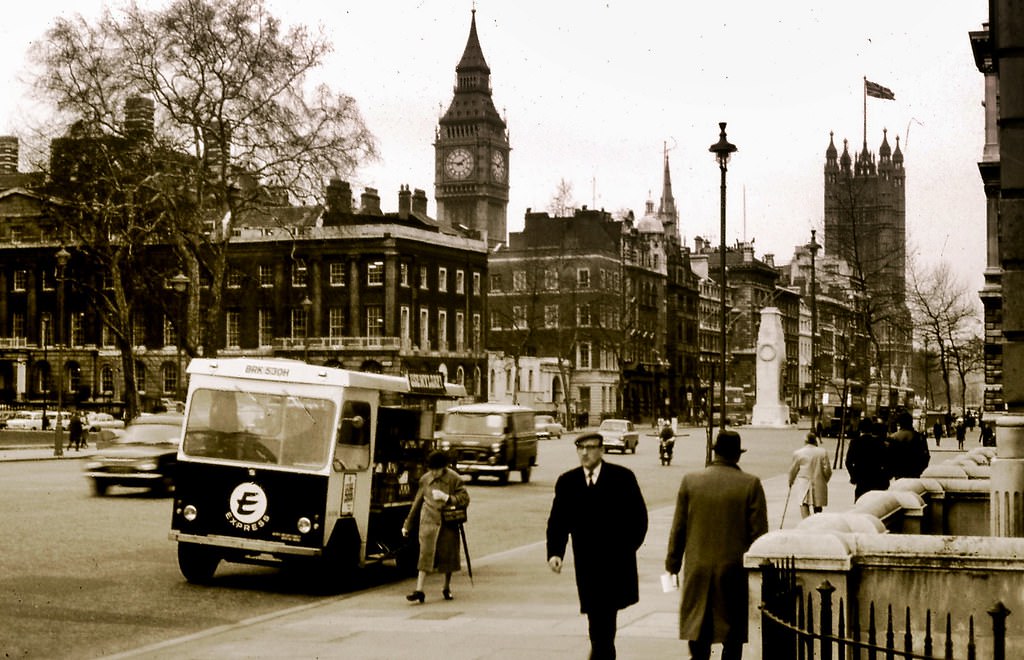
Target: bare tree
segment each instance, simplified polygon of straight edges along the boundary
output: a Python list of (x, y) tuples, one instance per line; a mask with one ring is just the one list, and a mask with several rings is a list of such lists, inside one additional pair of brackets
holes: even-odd
[[(200, 344), (207, 355), (215, 355), (223, 340), (222, 298), (227, 270), (227, 248), (235, 226), (252, 210), (279, 201), (283, 194), (303, 202), (316, 198), (328, 176), (348, 176), (360, 162), (376, 156), (375, 145), (351, 97), (306, 82), (332, 48), (324, 36), (299, 25), (285, 30), (278, 19), (268, 13), (262, 0), (175, 0), (160, 9), (148, 10), (133, 4), (116, 14), (108, 9), (95, 22), (59, 16), (32, 53), (42, 72), (36, 79), (38, 92), (71, 122), (83, 121), (94, 131), (116, 134), (123, 130), (120, 110), (129, 98), (141, 95), (154, 102), (151, 193), (172, 230), (167, 233), (190, 280), (186, 350), (193, 354)], [(200, 281), (210, 284), (200, 315)]]
[(573, 196), (573, 184), (562, 177), (559, 183), (554, 194), (549, 202), (547, 210), (552, 217), (572, 217), (575, 206), (575, 202)]
[(977, 334), (971, 330), (977, 324), (977, 315), (973, 303), (974, 298), (966, 286), (953, 272), (948, 262), (941, 261), (929, 269), (912, 262), (910, 270), (909, 301), (918, 331), (927, 345), (936, 347), (937, 360), (945, 390), (947, 412), (951, 412), (953, 407), (951, 382), (952, 374), (956, 373), (959, 380), (962, 405), (965, 393), (967, 375), (978, 368), (978, 360), (969, 347), (971, 339), (977, 338)]

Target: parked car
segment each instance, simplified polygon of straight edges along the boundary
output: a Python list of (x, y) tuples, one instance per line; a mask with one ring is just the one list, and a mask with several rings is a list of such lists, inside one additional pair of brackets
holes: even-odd
[[(43, 411), (28, 411), (26, 410), (17, 412), (7, 420), (7, 428), (21, 430), (43, 430)], [(53, 428), (57, 420), (57, 411), (46, 411), (47, 424), (47, 428)], [(65, 429), (69, 419), (69, 414), (65, 412), (60, 414)]]
[(561, 438), (565, 428), (551, 415), (543, 414), (539, 414), (535, 416), (534, 421), (536, 432), (539, 439), (552, 437)]
[(639, 438), (639, 434), (632, 422), (625, 419), (604, 419), (596, 431), (601, 435), (605, 451), (615, 450), (621, 453), (629, 452), (635, 454)]
[(102, 429), (123, 429), (125, 425), (123, 421), (108, 413), (98, 412), (91, 412), (86, 415), (86, 429), (91, 432), (98, 431)]
[(178, 447), (181, 439), (184, 416), (177, 413), (161, 413), (141, 416), (126, 425), (121, 435), (111, 440), (110, 444), (92, 456), (85, 466), (85, 476), (92, 481), (94, 493), (98, 496), (105, 495), (109, 487), (115, 485), (119, 486), (148, 488), (155, 493), (164, 494), (173, 488)]

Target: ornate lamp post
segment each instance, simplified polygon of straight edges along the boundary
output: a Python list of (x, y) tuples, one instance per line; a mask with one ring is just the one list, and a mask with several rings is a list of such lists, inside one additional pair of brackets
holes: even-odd
[(178, 373), (176, 397), (176, 401), (184, 401), (184, 396), (183, 385), (185, 381), (182, 364), (182, 354), (184, 331), (186, 321), (187, 301), (184, 296), (188, 289), (190, 282), (189, 278), (184, 273), (180, 272), (169, 280), (174, 291), (179, 294), (179, 321), (177, 327), (177, 363)]
[(727, 287), (726, 264), (726, 187), (727, 168), (731, 155), (737, 151), (737, 147), (729, 142), (726, 137), (726, 122), (720, 122), (720, 136), (718, 142), (710, 146), (709, 151), (715, 154), (715, 158), (719, 166), (721, 175), (720, 192), (720, 258), (721, 278), (720, 301), (721, 305), (720, 332), (720, 380), (719, 384), (720, 392), (720, 413), (719, 428), (720, 432), (725, 429), (726, 371), (727, 337), (727, 308), (726, 299)]
[(62, 423), (64, 383), (64, 350), (63, 345), (65, 338), (65, 270), (71, 256), (69, 252), (62, 246), (55, 256), (57, 262), (58, 298), (57, 302), (59, 319), (56, 336), (58, 355), (57, 372), (58, 376), (57, 387), (57, 417), (54, 430), (54, 456), (63, 457), (63, 427)]
[(810, 403), (811, 421), (811, 430), (817, 430), (817, 420), (818, 406), (816, 398), (816, 386), (818, 377), (817, 370), (817, 342), (818, 328), (816, 278), (816, 255), (821, 246), (816, 241), (816, 230), (812, 229), (810, 242), (807, 246), (811, 256), (811, 271), (810, 288), (811, 310), (811, 384), (811, 399)]
[(309, 363), (309, 346), (308, 342), (309, 336), (310, 313), (313, 303), (311, 299), (307, 295), (300, 303), (304, 311), (304, 341), (303, 345), (304, 351), (304, 362)]

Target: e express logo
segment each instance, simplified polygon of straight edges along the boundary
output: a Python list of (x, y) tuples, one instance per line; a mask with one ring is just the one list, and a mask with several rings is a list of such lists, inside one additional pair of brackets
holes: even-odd
[(257, 484), (253, 482), (248, 482), (237, 485), (229, 497), (229, 508), (225, 515), (228, 522), (237, 529), (243, 531), (257, 531), (266, 525), (269, 521), (269, 517), (266, 513), (268, 500), (265, 491)]

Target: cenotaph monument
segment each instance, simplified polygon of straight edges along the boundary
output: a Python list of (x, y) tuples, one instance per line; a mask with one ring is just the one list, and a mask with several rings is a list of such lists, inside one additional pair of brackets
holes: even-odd
[(751, 422), (753, 426), (776, 427), (785, 427), (789, 420), (789, 407), (782, 402), (780, 395), (781, 375), (786, 356), (784, 336), (780, 310), (775, 307), (766, 307), (761, 310), (761, 320), (758, 333), (756, 353), (756, 395)]

